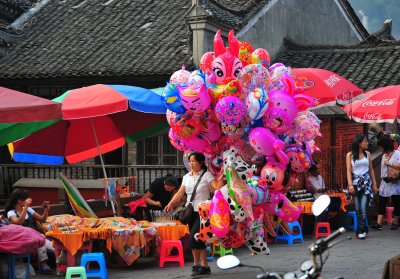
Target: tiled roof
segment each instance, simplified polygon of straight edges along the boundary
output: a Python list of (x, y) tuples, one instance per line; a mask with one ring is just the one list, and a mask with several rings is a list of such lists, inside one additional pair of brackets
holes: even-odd
[[(302, 45), (290, 40), (285, 39), (284, 44), (285, 49), (280, 52), (273, 60), (273, 63), (281, 62), (288, 66), (295, 68), (319, 68), (328, 70), (336, 73), (351, 81), (363, 90), (367, 91), (384, 86), (400, 84), (400, 41), (392, 40), (390, 29), (391, 23), (386, 22), (383, 28), (370, 36), (364, 41), (358, 44), (344, 46), (332, 45)], [(317, 111), (317, 114), (331, 114), (331, 112), (323, 111)], [(342, 114), (339, 110), (337, 114)]]
[(332, 46), (300, 45), (288, 40), (284, 41), (285, 49), (274, 58), (274, 62), (281, 62), (288, 66), (296, 68), (319, 68), (328, 70), (336, 73), (351, 81), (365, 91), (368, 91), (380, 87), (391, 85), (400, 84), (400, 41), (387, 41), (379, 39), (372, 35), (370, 38), (364, 41), (359, 44), (346, 46)]
[(0, 59), (0, 78), (19, 78), (85, 76), (109, 76), (120, 75), (141, 76), (170, 74), (180, 68), (183, 63), (189, 68), (194, 68), (191, 58), (189, 29), (184, 17), (191, 5), (191, 0), (185, 0), (163, 1), (159, 0), (151, 1), (126, 0), (122, 1), (102, 0), (76, 1), (50, 1), (36, 16), (35, 24), (25, 31), (25, 39), (11, 47), (8, 55)]
[(229, 27), (237, 30), (247, 23), (263, 6), (267, 4), (271, 0), (210, 0), (208, 1), (203, 1), (201, 6), (213, 16), (213, 20), (218, 22), (220, 24), (224, 24), (229, 26)]

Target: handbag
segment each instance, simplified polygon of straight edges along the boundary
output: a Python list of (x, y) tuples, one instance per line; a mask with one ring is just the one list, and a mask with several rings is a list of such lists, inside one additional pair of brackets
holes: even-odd
[(197, 188), (203, 176), (206, 171), (203, 171), (203, 172), (199, 178), (194, 188), (189, 202), (187, 206), (182, 210), (178, 213), (178, 217), (180, 222), (185, 225), (189, 223), (194, 213), (193, 201), (195, 197)]
[[(388, 166), (387, 172), (388, 176), (387, 177), (389, 178), (390, 182), (395, 183), (398, 179), (399, 181), (400, 175), (400, 170), (398, 170), (392, 167), (393, 166)], [(394, 153), (393, 153), (388, 160), (392, 157)]]

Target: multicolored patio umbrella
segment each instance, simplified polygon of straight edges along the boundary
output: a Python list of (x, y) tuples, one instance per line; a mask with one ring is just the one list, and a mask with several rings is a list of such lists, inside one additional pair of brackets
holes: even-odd
[[(21, 138), (52, 124), (61, 117), (61, 106), (59, 103), (42, 98), (6, 88), (0, 86), (0, 146)], [(37, 125), (32, 125), (32, 122), (36, 122)]]
[(357, 122), (364, 123), (381, 123), (386, 122), (393, 123), (395, 120), (400, 118), (400, 85), (394, 85), (376, 89), (366, 92), (364, 99), (356, 101), (343, 107), (343, 109), (349, 117)]
[(121, 147), (125, 144), (127, 135), (133, 138), (145, 130), (156, 132), (154, 127), (161, 129), (165, 120), (166, 109), (157, 93), (147, 89), (132, 86), (112, 85), (103, 85), (100, 84), (68, 91), (54, 100), (62, 104), (62, 120), (27, 137), (13, 143), (14, 152), (13, 156), (15, 161), (45, 164), (63, 164), (65, 159), (68, 163), (75, 163), (101, 155)]
[(338, 104), (343, 105), (351, 102), (352, 101), (363, 97), (363, 91), (351, 82), (339, 75), (333, 72), (322, 69), (314, 68), (292, 68), (292, 72), (296, 88), (304, 88), (304, 93), (314, 98), (315, 102), (314, 108), (328, 106), (332, 106)]

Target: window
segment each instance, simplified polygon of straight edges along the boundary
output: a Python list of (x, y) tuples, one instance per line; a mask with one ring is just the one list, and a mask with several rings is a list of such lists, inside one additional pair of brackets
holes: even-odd
[(183, 152), (176, 150), (171, 144), (168, 138), (168, 134), (166, 132), (157, 136), (151, 137), (141, 140), (137, 142), (137, 164), (142, 165), (183, 165), (182, 156), (183, 158)]

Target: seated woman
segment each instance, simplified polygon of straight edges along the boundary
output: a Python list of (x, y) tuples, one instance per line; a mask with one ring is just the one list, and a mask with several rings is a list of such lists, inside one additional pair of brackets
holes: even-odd
[[(46, 222), (50, 206), (48, 201), (44, 201), (41, 206), (44, 208), (44, 213), (41, 215), (36, 212), (30, 207), (32, 200), (29, 196), (28, 191), (21, 189), (16, 189), (11, 193), (10, 198), (6, 204), (5, 209), (5, 213), (10, 222), (10, 223), (36, 229), (36, 220), (42, 222)], [(47, 263), (48, 257), (47, 252), (51, 251), (55, 252), (50, 241), (46, 239), (46, 244), (43, 246), (37, 249), (37, 256), (40, 263), (39, 271), (45, 273), (49, 273), (53, 272)]]

